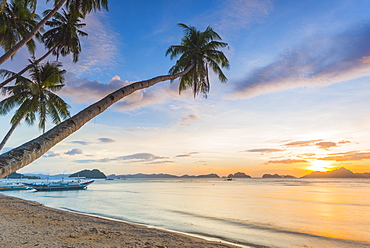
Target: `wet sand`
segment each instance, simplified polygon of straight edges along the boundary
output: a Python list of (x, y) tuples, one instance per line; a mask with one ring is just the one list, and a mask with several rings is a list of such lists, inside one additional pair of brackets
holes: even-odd
[(15, 247), (38, 247), (59, 248), (63, 247), (67, 248), (78, 247), (110, 247), (161, 248), (194, 247), (235, 248), (237, 247), (225, 243), (209, 241), (194, 237), (133, 224), (101, 218), (55, 209), (50, 208), (36, 202), (28, 201), (0, 194), (0, 248)]

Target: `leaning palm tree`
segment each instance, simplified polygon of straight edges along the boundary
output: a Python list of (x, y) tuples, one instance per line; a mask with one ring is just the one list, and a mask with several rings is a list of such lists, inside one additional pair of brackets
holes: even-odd
[[(87, 36), (88, 34), (84, 32), (79, 29), (87, 24), (81, 23), (81, 16), (78, 12), (77, 14), (72, 11), (67, 12), (63, 8), (62, 13), (56, 13), (51, 21), (49, 21), (45, 24), (52, 28), (46, 32), (41, 36), (45, 46), (48, 50), (44, 55), (35, 61), (35, 63), (39, 63), (51, 54), (55, 55), (59, 58), (59, 55), (65, 56), (72, 53), (73, 57), (73, 62), (77, 62), (81, 51), (81, 45), (79, 37)], [(0, 88), (6, 85), (24, 73), (32, 67), (32, 63), (23, 69), (16, 74), (12, 74), (12, 77), (8, 72), (9, 77), (0, 84)], [(44, 15), (46, 15), (51, 11), (49, 10), (44, 12)]]
[(229, 68), (229, 62), (228, 60), (222, 51), (216, 50), (228, 46), (228, 44), (224, 42), (218, 41), (216, 39), (221, 40), (221, 38), (211, 27), (207, 27), (205, 31), (201, 32), (194, 27), (180, 23), (178, 25), (184, 29), (185, 36), (182, 40), (181, 45), (174, 45), (169, 47), (166, 53), (172, 59), (180, 55), (182, 56), (180, 58), (176, 63), (169, 71), (170, 74), (176, 74), (191, 66), (192, 66), (191, 70), (185, 75), (181, 77), (179, 89), (180, 92), (191, 87), (195, 98), (197, 94), (202, 93), (206, 97), (207, 93), (209, 92), (210, 86), (208, 75), (208, 67), (211, 67), (213, 71), (217, 74), (220, 81), (223, 82), (227, 82), (227, 79), (220, 67)]
[(33, 66), (30, 71), (30, 79), (19, 77), (15, 85), (3, 88), (2, 92), (8, 97), (0, 102), (0, 114), (3, 115), (8, 114), (15, 106), (19, 106), (11, 120), (11, 128), (0, 144), (0, 150), (2, 149), (15, 129), (23, 119), (29, 125), (33, 125), (37, 118), (39, 119), (38, 126), (44, 133), (47, 119), (49, 116), (54, 124), (59, 124), (62, 119), (66, 119), (70, 114), (68, 108), (70, 107), (59, 97), (54, 93), (58, 91), (64, 86), (64, 76), (65, 70), (60, 69), (61, 65), (60, 63), (52, 62), (48, 62), (43, 65), (39, 65), (33, 62)]
[[(11, 57), (22, 47), (30, 41), (46, 23), (49, 19), (55, 15), (59, 9), (61, 9), (64, 4), (68, 9), (72, 8), (75, 13), (79, 13), (83, 16), (90, 12), (103, 9), (108, 10), (108, 0), (54, 0), (54, 8), (34, 27), (28, 34), (24, 36), (22, 40), (8, 50), (6, 50), (5, 54), (0, 57), (0, 65), (2, 64)], [(14, 0), (17, 1), (23, 1), (21, 0)], [(33, 1), (27, 0), (31, 2)], [(50, 0), (46, 0), (47, 2)]]
[[(188, 51), (185, 57), (181, 56), (174, 66), (183, 66), (184, 70), (176, 74), (158, 76), (151, 79), (133, 83), (127, 86), (121, 88), (113, 92), (102, 99), (86, 108), (75, 115), (59, 124), (42, 135), (4, 154), (0, 155), (0, 178), (5, 176), (29, 164), (41, 156), (58, 143), (79, 129), (90, 120), (104, 111), (116, 102), (138, 90), (150, 87), (160, 82), (180, 78), (180, 82), (183, 77), (189, 78), (188, 72), (195, 77), (190, 81), (196, 84), (203, 84), (202, 79), (194, 72), (190, 73), (195, 66), (201, 66), (196, 61), (196, 57), (200, 55), (197, 46), (192, 46), (192, 51)], [(202, 51), (204, 58), (206, 53), (218, 54), (222, 57), (218, 59), (214, 57), (211, 59), (216, 63), (227, 68), (228, 63), (218, 63), (227, 60), (222, 53), (215, 51), (211, 52), (206, 49)], [(188, 37), (191, 42), (195, 44), (197, 40), (206, 35), (205, 32), (210, 32), (211, 28), (207, 28), (204, 32), (195, 32), (202, 37), (194, 36)], [(211, 37), (207, 38), (210, 44), (216, 39), (221, 38), (213, 31)], [(185, 61), (194, 61), (185, 68)], [(208, 63), (208, 59), (203, 59), (204, 63)], [(185, 37), (191, 34), (186, 31)], [(207, 73), (203, 69), (202, 73)], [(173, 69), (169, 70), (174, 73)], [(220, 48), (226, 45), (221, 45)], [(215, 66), (211, 65), (212, 69)], [(194, 57), (192, 60), (190, 56)], [(203, 75), (207, 78), (209, 76)]]
[[(27, 0), (13, 0), (9, 3), (5, 4), (3, 12), (0, 13), (0, 46), (6, 51), (11, 49), (15, 44), (21, 40), (36, 26), (39, 16), (33, 13), (33, 9), (29, 8)], [(31, 54), (34, 54), (35, 48), (35, 43), (33, 39), (30, 39), (26, 44), (27, 47)], [(40, 39), (41, 37), (37, 31), (36, 38)]]

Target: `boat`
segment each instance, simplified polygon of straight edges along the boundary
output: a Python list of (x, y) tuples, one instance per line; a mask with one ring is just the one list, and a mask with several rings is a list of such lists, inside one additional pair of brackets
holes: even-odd
[(19, 190), (30, 190), (31, 188), (21, 183), (11, 183), (1, 184), (0, 182), (0, 191), (4, 191)]
[(23, 183), (24, 185), (32, 188), (36, 190), (37, 191), (52, 191), (71, 190), (83, 190), (87, 188), (87, 186), (94, 182), (94, 180), (83, 182), (79, 181), (81, 180), (75, 181), (64, 182), (63, 180), (61, 181), (52, 182), (44, 183)]

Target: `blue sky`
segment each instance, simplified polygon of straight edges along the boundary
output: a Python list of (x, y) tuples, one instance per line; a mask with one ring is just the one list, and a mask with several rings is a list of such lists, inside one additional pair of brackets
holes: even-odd
[[(121, 101), (49, 151), (46, 155), (19, 172), (70, 173), (83, 169), (101, 169), (107, 174), (153, 173), (192, 174), (217, 173), (221, 175), (242, 171), (253, 176), (260, 176), (264, 173), (275, 173), (301, 176), (313, 170), (326, 170), (330, 168), (345, 167), (355, 172), (370, 172), (370, 96), (370, 6), (368, 1), (269, 1), (265, 0), (201, 1), (110, 1), (109, 12), (98, 12), (87, 17), (85, 30), (89, 35), (83, 42), (82, 54), (77, 64), (72, 63), (70, 57), (61, 58), (67, 71), (66, 86), (59, 94), (72, 106), (71, 112), (75, 113), (114, 90), (132, 82), (166, 74), (174, 62), (164, 55), (170, 45), (179, 44), (183, 33), (176, 23), (184, 23), (204, 30), (209, 24), (230, 46), (224, 50), (230, 61), (231, 69), (224, 71), (230, 81), (223, 85), (211, 74), (211, 90), (207, 99), (201, 97), (193, 98), (190, 92), (183, 92), (179, 96), (177, 82), (163, 82), (151, 88), (135, 93)], [(23, 124), (10, 139), (4, 151), (17, 146), (40, 134), (36, 126), (30, 127)], [(20, 70), (29, 56), (23, 48), (12, 61), (6, 63), (4, 67), (13, 70)], [(8, 129), (10, 116), (1, 116), (0, 121), (0, 136), (4, 136)], [(37, 51), (39, 57), (44, 53), (40, 45)]]

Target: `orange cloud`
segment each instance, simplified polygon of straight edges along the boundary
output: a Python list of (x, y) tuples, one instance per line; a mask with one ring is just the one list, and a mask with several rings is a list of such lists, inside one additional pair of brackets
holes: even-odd
[(327, 150), (332, 147), (337, 147), (337, 144), (334, 142), (319, 142), (314, 144), (320, 148), (320, 149), (324, 149)]
[(183, 122), (187, 122), (193, 120), (198, 120), (198, 117), (195, 115), (190, 115), (188, 116), (184, 118), (183, 117), (181, 121)]
[(302, 163), (307, 163), (309, 162), (305, 160), (293, 159), (286, 159), (284, 160), (271, 160), (267, 162), (270, 163), (280, 163), (287, 164)]
[(319, 140), (315, 140), (301, 141), (296, 141), (285, 144), (284, 146), (292, 146), (297, 147), (310, 146), (316, 143), (317, 142), (322, 141), (320, 138)]
[(358, 60), (361, 61), (363, 63), (370, 63), (370, 56), (364, 56), (360, 59)]
[(324, 160), (341, 161), (355, 161), (367, 159), (370, 159), (370, 152), (351, 151), (349, 152), (344, 153), (340, 153), (330, 154), (329, 156), (322, 158), (318, 159), (320, 160)]
[(259, 149), (253, 149), (242, 151), (245, 152), (258, 152), (262, 154), (269, 153), (278, 152), (285, 151), (285, 149), (281, 149), (267, 148), (263, 148)]

